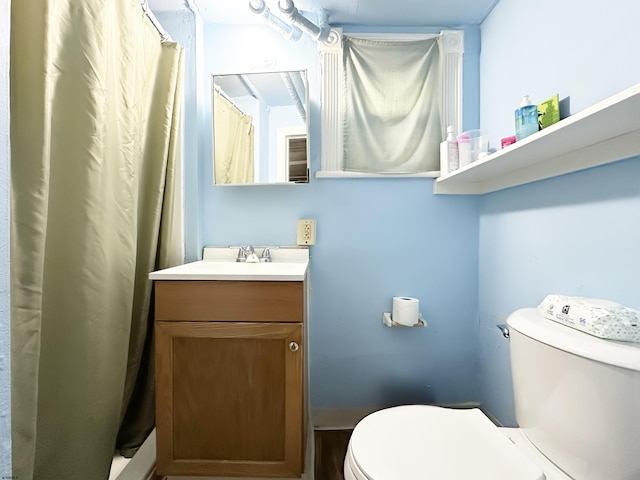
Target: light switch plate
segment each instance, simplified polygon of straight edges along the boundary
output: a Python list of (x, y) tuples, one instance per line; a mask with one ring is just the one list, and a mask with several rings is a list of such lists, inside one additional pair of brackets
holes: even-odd
[(297, 245), (314, 245), (316, 236), (316, 223), (314, 219), (299, 219), (297, 226)]

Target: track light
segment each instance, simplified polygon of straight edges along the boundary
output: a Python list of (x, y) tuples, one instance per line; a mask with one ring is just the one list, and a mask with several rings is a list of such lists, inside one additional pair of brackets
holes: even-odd
[(264, 22), (283, 35), (286, 39), (297, 41), (300, 37), (302, 31), (315, 40), (324, 40), (327, 36), (329, 29), (326, 19), (326, 14), (324, 10), (321, 11), (321, 26), (317, 25), (301, 14), (295, 6), (293, 0), (279, 0), (278, 7), (284, 18), (284, 21), (273, 14), (265, 4), (264, 0), (249, 0), (249, 9), (254, 13), (261, 16)]

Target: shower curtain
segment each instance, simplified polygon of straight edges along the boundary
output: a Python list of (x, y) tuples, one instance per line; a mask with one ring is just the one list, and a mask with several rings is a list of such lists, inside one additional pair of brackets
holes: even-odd
[(239, 111), (237, 107), (219, 93), (214, 91), (214, 151), (215, 181), (216, 185), (227, 184), (239, 184), (254, 183), (254, 135), (253, 118)]
[(182, 49), (175, 43), (163, 42), (136, 0), (23, 0), (11, 2), (11, 235), (12, 415), (13, 479), (100, 480), (107, 479), (122, 418), (140, 412), (137, 431), (121, 433), (120, 443), (135, 445), (132, 437), (145, 435), (153, 428), (153, 412), (143, 406), (152, 406), (153, 374), (144, 365), (150, 354), (150, 271), (182, 262), (181, 163), (181, 105)]

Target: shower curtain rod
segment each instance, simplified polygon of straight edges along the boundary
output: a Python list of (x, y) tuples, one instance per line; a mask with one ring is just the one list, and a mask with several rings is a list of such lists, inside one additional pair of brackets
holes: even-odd
[(156, 18), (152, 11), (149, 9), (148, 0), (140, 0), (141, 7), (144, 13), (150, 21), (159, 34), (161, 38), (161, 42), (171, 41), (171, 37), (162, 26)]
[(214, 84), (214, 91), (230, 103), (233, 108), (243, 116), (247, 116), (247, 115), (243, 110), (239, 108), (228, 94), (218, 85)]

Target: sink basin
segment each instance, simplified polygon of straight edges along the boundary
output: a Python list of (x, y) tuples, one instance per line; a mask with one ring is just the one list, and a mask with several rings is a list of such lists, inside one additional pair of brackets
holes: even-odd
[[(206, 247), (204, 251), (203, 260), (165, 269), (150, 273), (149, 278), (153, 280), (207, 280), (300, 281), (304, 280), (308, 266), (308, 247), (270, 247), (272, 261), (265, 263), (243, 263), (235, 261), (239, 249), (230, 247)], [(261, 248), (256, 246), (256, 251), (260, 252)]]

